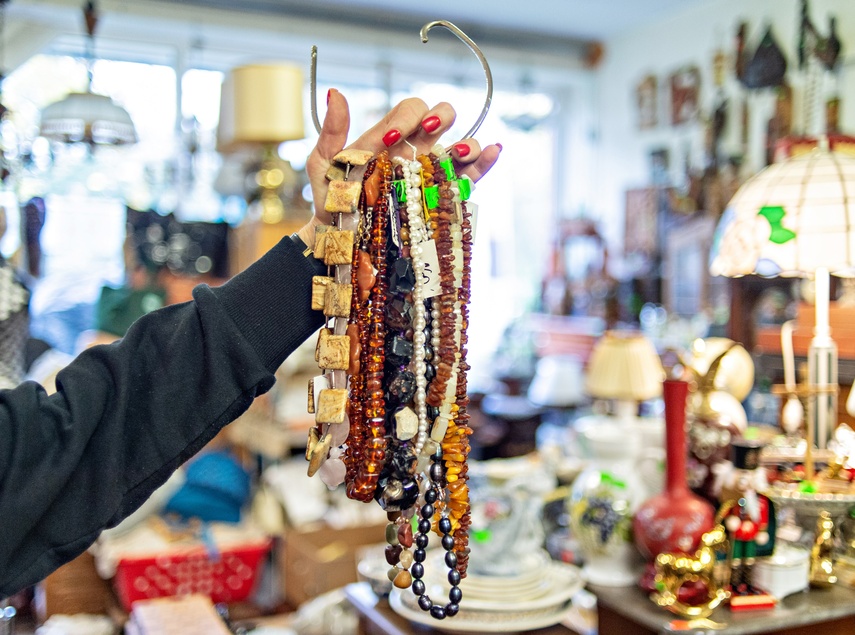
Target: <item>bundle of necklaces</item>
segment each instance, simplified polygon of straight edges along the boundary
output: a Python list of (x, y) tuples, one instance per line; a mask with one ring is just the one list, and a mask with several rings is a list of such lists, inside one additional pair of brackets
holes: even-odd
[[(328, 321), (319, 335), (315, 358), (323, 372), (310, 383), (308, 405), (316, 420), (306, 449), (310, 476), (316, 473), (331, 489), (343, 483), (347, 497), (364, 502), (377, 501), (388, 515), (386, 556), (395, 588), (412, 589), (421, 608), (437, 620), (457, 615), (462, 595), (459, 585), (468, 568), (470, 516), (467, 465), (469, 439), (466, 354), (472, 235), (471, 215), (467, 205), (472, 181), (456, 175), (452, 159), (440, 146), (430, 154), (407, 159), (357, 150), (341, 151), (327, 175), (330, 189), (324, 207), (333, 217), (333, 225), (318, 228), (314, 252), (328, 267), (328, 275), (313, 278), (312, 309), (322, 310)], [(435, 602), (426, 594), (425, 563), (432, 533), (444, 552), (444, 574), (450, 586), (446, 600)], [(365, 166), (362, 179), (350, 179), (351, 167)]]

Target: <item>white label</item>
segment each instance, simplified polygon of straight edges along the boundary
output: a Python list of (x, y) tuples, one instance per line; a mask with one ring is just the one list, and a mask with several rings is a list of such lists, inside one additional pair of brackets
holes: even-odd
[(440, 272), (435, 240), (430, 240), (420, 244), (422, 248), (422, 259), (424, 263), (423, 282), (424, 299), (432, 298), (441, 294)]
[(476, 232), (478, 213), (478, 205), (470, 201), (467, 201), (467, 209), (471, 215), (470, 220), (472, 239), (473, 244), (474, 244)]
[(395, 202), (393, 195), (389, 193), (388, 198), (389, 221), (391, 232), (391, 238), (395, 246), (399, 248), (401, 245), (399, 236), (401, 225), (399, 209)]

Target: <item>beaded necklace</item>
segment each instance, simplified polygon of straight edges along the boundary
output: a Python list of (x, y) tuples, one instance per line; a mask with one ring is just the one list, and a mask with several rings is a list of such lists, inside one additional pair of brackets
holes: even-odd
[[(440, 148), (432, 155), (409, 160), (396, 157), (390, 161), (385, 151), (368, 163), (355, 200), (347, 266), (336, 264), (335, 274), (325, 285), (340, 284), (338, 299), (347, 291), (347, 318), (337, 306), (333, 329), (321, 337), (326, 342), (339, 335), (347, 346), (346, 364), (339, 360), (333, 373), (347, 374), (346, 407), (341, 419), (351, 428), (343, 446), (343, 479), (348, 497), (367, 502), (374, 497), (388, 513), (386, 560), (391, 566), (389, 577), (397, 588), (411, 587), (421, 608), (438, 620), (456, 615), (462, 595), (459, 585), (468, 565), (468, 529), (470, 525), (466, 461), (469, 451), (465, 352), (470, 279), (471, 229), (461, 190), (449, 158)], [(440, 535), (450, 589), (447, 603), (435, 604), (426, 593), (424, 564), (431, 530)], [(336, 251), (344, 239), (334, 234), (342, 231), (341, 212), (323, 240)], [(331, 441), (321, 442), (323, 428), (315, 433), (313, 457), (329, 451)], [(341, 376), (332, 379), (333, 386), (341, 385)], [(393, 163), (397, 182), (392, 184)]]

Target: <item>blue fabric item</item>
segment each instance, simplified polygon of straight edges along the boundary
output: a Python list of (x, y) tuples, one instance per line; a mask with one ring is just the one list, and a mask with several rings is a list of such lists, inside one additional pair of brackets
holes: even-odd
[(164, 513), (174, 513), (186, 518), (198, 518), (204, 521), (240, 522), (241, 517), (241, 509), (248, 500), (250, 493), (250, 476), (230, 453), (221, 451), (212, 451), (201, 456), (188, 465), (186, 472), (186, 480), (184, 484), (165, 506)]

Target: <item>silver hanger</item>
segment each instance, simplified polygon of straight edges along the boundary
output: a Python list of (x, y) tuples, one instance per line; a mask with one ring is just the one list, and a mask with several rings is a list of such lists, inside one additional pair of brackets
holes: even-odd
[[(491, 105), (493, 89), (493, 78), (488, 62), (479, 47), (464, 32), (451, 22), (444, 20), (437, 20), (426, 24), (420, 29), (420, 36), (423, 43), (428, 43), (428, 33), (434, 26), (443, 26), (453, 33), (470, 48), (480, 62), (484, 71), (486, 80), (486, 98), (480, 114), (475, 123), (462, 138), (464, 140), (473, 137), (481, 125), (487, 114)], [(311, 110), (312, 118), (316, 131), (320, 134), (322, 128), (318, 117), (317, 100), (317, 46), (313, 45), (311, 50), (310, 93)]]

